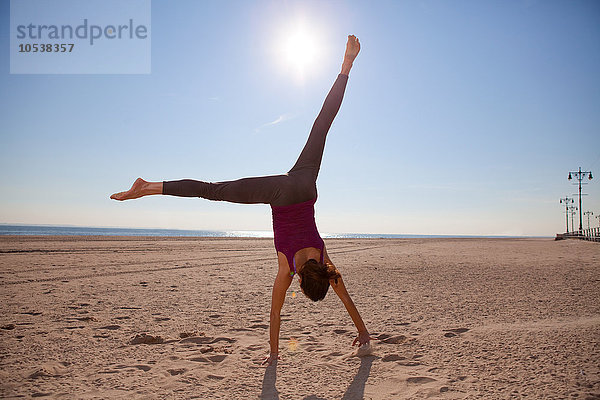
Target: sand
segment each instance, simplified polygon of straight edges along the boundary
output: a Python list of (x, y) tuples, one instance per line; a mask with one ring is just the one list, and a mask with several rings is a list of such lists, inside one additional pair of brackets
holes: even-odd
[(153, 399), (477, 399), (600, 399), (600, 244), (573, 240), (555, 242), (550, 239), (327, 239), (328, 252), (343, 274), (347, 287), (373, 336), (379, 339), (359, 358), (351, 346), (356, 328), (332, 290), (323, 302), (313, 303), (300, 294), (297, 280), (290, 288), (282, 314), (281, 361), (266, 369), (260, 362), (268, 353), (270, 292), (277, 269), (272, 239), (76, 237), (0, 237), (0, 396), (4, 398)]

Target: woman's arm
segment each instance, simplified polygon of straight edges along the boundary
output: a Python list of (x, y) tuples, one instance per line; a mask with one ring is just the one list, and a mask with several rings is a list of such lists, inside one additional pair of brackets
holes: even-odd
[[(371, 340), (369, 333), (360, 315), (347, 290), (344, 284), (342, 277), (335, 280), (331, 280), (330, 283), (336, 293), (344, 305), (358, 331), (358, 336), (352, 343), (353, 347), (358, 341), (359, 347), (367, 343)], [(326, 249), (325, 252), (324, 259), (326, 264), (334, 266), (327, 254)]]
[(342, 278), (341, 277), (337, 279), (337, 284), (333, 281), (331, 281), (331, 285), (338, 296), (341, 300), (355, 325), (358, 331), (359, 337), (351, 344), (354, 345), (358, 341), (360, 346), (370, 341), (369, 333), (362, 319), (345, 286)]
[(286, 296), (287, 290), (291, 284), (293, 279), (290, 275), (290, 271), (285, 256), (278, 255), (279, 261), (279, 270), (273, 287), (270, 317), (270, 356), (262, 363), (270, 365), (274, 361), (278, 359), (280, 324), (280, 315)]

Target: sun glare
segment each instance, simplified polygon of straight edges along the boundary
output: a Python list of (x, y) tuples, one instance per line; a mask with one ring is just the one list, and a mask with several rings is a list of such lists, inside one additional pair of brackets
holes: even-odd
[(314, 39), (307, 32), (300, 30), (289, 36), (285, 44), (285, 54), (288, 64), (302, 70), (314, 65), (316, 52), (316, 44)]
[(291, 27), (287, 27), (280, 36), (279, 48), (278, 52), (282, 66), (285, 70), (292, 72), (297, 78), (303, 80), (306, 76), (317, 72), (319, 58), (323, 55), (322, 47), (318, 39), (318, 36), (313, 28), (300, 24)]

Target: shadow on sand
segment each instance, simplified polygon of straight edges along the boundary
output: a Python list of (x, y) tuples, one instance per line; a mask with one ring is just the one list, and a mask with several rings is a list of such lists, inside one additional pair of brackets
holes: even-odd
[[(362, 400), (364, 397), (365, 386), (370, 374), (371, 369), (373, 362), (377, 357), (373, 356), (361, 357), (361, 365), (353, 380), (347, 389), (342, 399), (343, 400)], [(271, 366), (267, 367), (264, 377), (262, 387), (261, 399), (266, 400), (279, 400), (279, 394), (276, 388), (276, 376), (277, 362), (274, 362)], [(329, 400), (315, 395), (311, 395), (303, 398), (303, 400)]]
[(373, 362), (377, 357), (375, 356), (367, 356), (361, 358), (361, 364), (358, 371), (353, 380), (346, 391), (342, 399), (345, 400), (361, 400), (364, 398), (364, 394), (366, 382), (368, 380)]
[(277, 361), (274, 361), (271, 365), (266, 368), (262, 386), (261, 399), (268, 400), (279, 400), (279, 394), (276, 388), (276, 381)]

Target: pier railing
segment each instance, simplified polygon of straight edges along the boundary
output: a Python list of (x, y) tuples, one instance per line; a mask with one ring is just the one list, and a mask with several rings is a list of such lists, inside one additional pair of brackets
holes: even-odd
[(559, 234), (556, 236), (555, 240), (570, 239), (577, 239), (598, 242), (600, 242), (600, 226), (595, 228), (591, 228), (585, 229), (581, 232), (574, 232)]

